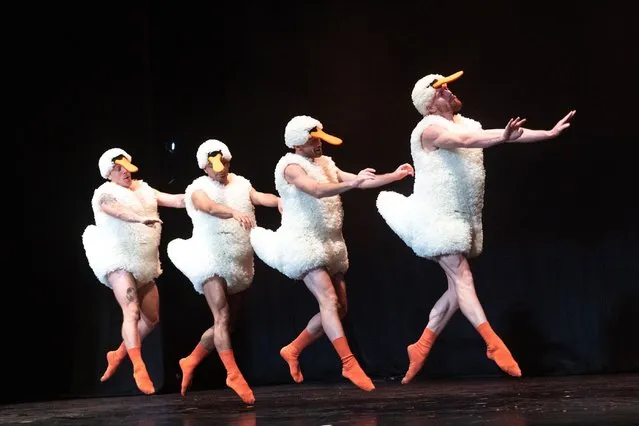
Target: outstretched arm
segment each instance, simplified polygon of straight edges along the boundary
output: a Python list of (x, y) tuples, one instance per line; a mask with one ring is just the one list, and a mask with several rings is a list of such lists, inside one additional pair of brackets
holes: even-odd
[(369, 172), (364, 174), (359, 175), (354, 179), (347, 181), (342, 181), (338, 183), (321, 183), (312, 178), (306, 173), (302, 167), (296, 164), (289, 164), (284, 171), (284, 176), (287, 182), (295, 186), (302, 191), (317, 198), (321, 198), (328, 197), (340, 194), (354, 188), (360, 187), (363, 181), (372, 179), (373, 175)]
[(155, 193), (157, 202), (159, 206), (177, 208), (185, 208), (185, 204), (184, 200), (185, 194), (170, 194), (161, 192), (156, 190)]
[(376, 175), (375, 173), (375, 169), (369, 168), (362, 170), (358, 175), (340, 170), (338, 170), (338, 177), (340, 181), (345, 182), (351, 181), (356, 179), (363, 173), (371, 174), (372, 178), (364, 181), (357, 187), (364, 189), (377, 188), (402, 179), (409, 175), (414, 176), (414, 169), (410, 164), (406, 163), (401, 165), (393, 172), (384, 174)]
[(430, 126), (425, 129), (421, 136), (422, 146), (427, 149), (431, 147), (448, 149), (455, 148), (487, 148), (498, 144), (511, 142), (516, 143), (525, 143), (536, 142), (557, 137), (570, 125), (569, 121), (574, 115), (576, 111), (572, 110), (565, 116), (550, 130), (533, 130), (520, 127), (527, 121), (518, 117), (509, 121), (504, 129), (494, 129), (474, 131), (465, 133), (461, 133), (451, 132), (444, 128), (436, 125)]
[(200, 211), (222, 219), (228, 219), (232, 218), (238, 221), (242, 227), (248, 230), (255, 226), (253, 218), (249, 215), (215, 202), (208, 197), (204, 191), (200, 190), (196, 190), (191, 194), (191, 199), (195, 208)]
[(142, 223), (151, 227), (154, 223), (162, 223), (161, 219), (154, 217), (148, 217), (142, 216), (120, 203), (110, 194), (104, 194), (100, 197), (98, 202), (102, 211), (111, 216), (127, 222), (138, 223)]
[(567, 128), (570, 126), (570, 121), (577, 111), (573, 110), (568, 113), (568, 114), (558, 121), (552, 129), (548, 130), (533, 130), (521, 127), (522, 133), (520, 137), (508, 142), (527, 143), (536, 142), (557, 137)]
[(251, 201), (254, 205), (258, 205), (268, 207), (278, 207), (279, 197), (273, 194), (259, 192), (252, 188), (249, 193)]
[(441, 126), (433, 125), (426, 128), (422, 133), (421, 138), (422, 146), (428, 150), (435, 148), (451, 149), (458, 148), (486, 148), (512, 140), (520, 137), (522, 133), (521, 126), (526, 120), (518, 117), (515, 119), (510, 119), (504, 129), (492, 129), (463, 132), (452, 132)]

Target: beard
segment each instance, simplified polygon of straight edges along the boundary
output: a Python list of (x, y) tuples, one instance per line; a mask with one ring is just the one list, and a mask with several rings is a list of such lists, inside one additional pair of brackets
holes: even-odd
[(320, 144), (319, 146), (311, 148), (306, 150), (306, 155), (310, 158), (317, 158), (322, 156), (322, 148)]
[(462, 108), (462, 103), (459, 99), (455, 97), (451, 102), (451, 109), (453, 112), (454, 113), (458, 113)]

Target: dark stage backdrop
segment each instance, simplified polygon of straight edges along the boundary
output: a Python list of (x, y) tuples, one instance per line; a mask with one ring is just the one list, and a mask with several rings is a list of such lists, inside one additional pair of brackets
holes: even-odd
[[(107, 351), (119, 345), (121, 315), (112, 293), (95, 279), (85, 258), (80, 234), (93, 220), (90, 201), (94, 189), (102, 183), (97, 167), (98, 158), (107, 148), (119, 146), (131, 153), (142, 178), (161, 191), (177, 193), (202, 173), (195, 162), (195, 150), (205, 139), (216, 138), (228, 144), (233, 154), (232, 171), (249, 178), (258, 191), (274, 192), (273, 167), (286, 150), (283, 140), (284, 125), (293, 115), (308, 114), (322, 121), (327, 131), (345, 139), (343, 146), (325, 148), (343, 170), (356, 172), (368, 166), (385, 173), (410, 160), (409, 135), (420, 118), (410, 100), (414, 81), (429, 73), (449, 74), (463, 68), (465, 75), (451, 87), (464, 103), (463, 114), (482, 122), (485, 128), (503, 127), (511, 116), (527, 117), (529, 128), (550, 128), (572, 108), (578, 110), (572, 125), (560, 138), (538, 144), (498, 146), (486, 150), (485, 250), (472, 264), (477, 290), (490, 322), (510, 348), (526, 376), (639, 372), (637, 230), (635, 157), (629, 155), (636, 142), (632, 108), (635, 92), (631, 14), (613, 7), (584, 6), (581, 2), (474, 2), (469, 5), (422, 1), (367, 5), (333, 0), (322, 2), (226, 2), (219, 6), (165, 5), (117, 7), (111, 3), (70, 9), (58, 4), (25, 12), (23, 30), (16, 35), (19, 101), (15, 104), (17, 139), (23, 150), (23, 165), (16, 175), (23, 181), (25, 274), (12, 280), (23, 296), (4, 300), (19, 312), (4, 324), (10, 339), (3, 345), (12, 385), (5, 401), (137, 393), (128, 363), (106, 384), (99, 383)], [(354, 352), (373, 379), (401, 377), (407, 368), (406, 345), (417, 339), (427, 322), (429, 310), (446, 288), (445, 276), (434, 263), (416, 257), (386, 225), (374, 206), (378, 190), (351, 191), (342, 196), (351, 267), (346, 276), (350, 309), (344, 326)], [(286, 364), (278, 357), (279, 348), (297, 336), (318, 307), (302, 283), (289, 280), (256, 259), (255, 281), (246, 294), (233, 342), (239, 365), (251, 385), (291, 383)], [(179, 359), (189, 353), (213, 319), (204, 300), (169, 261), (165, 247), (172, 238), (189, 238), (192, 225), (184, 210), (162, 209), (163, 229), (161, 251), (164, 273), (158, 278), (162, 324), (143, 345), (143, 355), (160, 392), (179, 392)], [(483, 340), (458, 312), (437, 342), (419, 379), (502, 375), (486, 356)], [(304, 351), (301, 361), (306, 381), (341, 380), (339, 360), (326, 338)], [(224, 387), (224, 370), (217, 356), (211, 356), (198, 367), (192, 390)], [(258, 224), (275, 230), (280, 221), (276, 210), (257, 208)], [(413, 181), (409, 178), (384, 188), (410, 194)]]

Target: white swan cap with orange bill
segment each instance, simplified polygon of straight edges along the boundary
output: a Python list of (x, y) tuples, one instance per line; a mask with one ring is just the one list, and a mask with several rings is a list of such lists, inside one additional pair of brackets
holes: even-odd
[(337, 137), (324, 132), (322, 123), (318, 120), (312, 117), (304, 115), (300, 115), (292, 118), (287, 124), (285, 128), (285, 144), (290, 148), (304, 144), (312, 137), (318, 137), (323, 141), (333, 145), (341, 145), (343, 141)]
[(416, 109), (423, 115), (428, 115), (427, 108), (433, 100), (438, 88), (445, 84), (455, 81), (463, 75), (463, 71), (459, 71), (446, 77), (440, 74), (431, 74), (424, 77), (417, 81), (415, 84), (411, 95), (412, 101)]
[(203, 170), (209, 163), (213, 166), (213, 171), (217, 173), (222, 171), (224, 167), (222, 160), (231, 161), (232, 156), (226, 144), (216, 139), (209, 139), (202, 143), (199, 147), (196, 154), (198, 165)]
[(103, 153), (100, 158), (98, 164), (101, 176), (105, 179), (107, 179), (116, 164), (120, 165), (131, 173), (138, 172), (138, 167), (131, 163), (132, 158), (127, 152), (120, 148), (111, 148)]

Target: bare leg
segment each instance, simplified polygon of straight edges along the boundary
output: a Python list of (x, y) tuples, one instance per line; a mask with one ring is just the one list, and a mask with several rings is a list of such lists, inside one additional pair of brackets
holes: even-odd
[[(137, 327), (141, 342), (150, 334), (159, 322), (159, 294), (155, 282), (152, 281), (137, 290), (137, 294), (140, 307), (140, 318), (137, 323)], [(100, 380), (103, 382), (109, 379), (115, 372), (121, 363), (127, 355), (125, 342), (123, 341), (118, 349), (107, 352), (107, 368)]]
[[(337, 312), (340, 319), (343, 319), (347, 313), (348, 307), (346, 292), (346, 286), (344, 277), (341, 272), (330, 277), (337, 299)], [(307, 326), (306, 330), (317, 338), (324, 334), (321, 316), (321, 311), (312, 317)]]
[(487, 354), (488, 358), (493, 360), (502, 370), (513, 376), (519, 377), (521, 372), (517, 364), (509, 350), (501, 339), (494, 332), (487, 321), (486, 317), (476, 294), (472, 275), (468, 262), (464, 256), (460, 255), (451, 255), (440, 258), (440, 264), (451, 278), (454, 283), (459, 305), (462, 312), (483, 337), (487, 345)]
[[(304, 278), (304, 282), (318, 302), (320, 310), (319, 314), (321, 327), (326, 334), (330, 341), (332, 341), (340, 337), (344, 337), (344, 331), (338, 313), (338, 300), (336, 292), (331, 279), (327, 272), (322, 269), (317, 269), (308, 273)], [(310, 331), (315, 331), (316, 323), (313, 317), (306, 328)]]
[(229, 329), (230, 311), (226, 294), (226, 282), (221, 278), (216, 276), (203, 285), (203, 291), (214, 318), (213, 333), (213, 343), (218, 352), (231, 349), (229, 333)]
[(155, 392), (153, 384), (149, 376), (144, 363), (141, 357), (141, 340), (138, 328), (138, 323), (141, 319), (140, 310), (140, 304), (137, 293), (136, 283), (132, 275), (125, 271), (114, 271), (109, 276), (109, 281), (111, 284), (116, 298), (121, 307), (123, 314), (122, 335), (125, 346), (134, 366), (134, 378), (139, 389), (146, 394), (150, 394)]
[(153, 280), (139, 289), (138, 290), (138, 297), (141, 315), (137, 325), (141, 341), (142, 341), (155, 329), (159, 322), (160, 299), (158, 290), (155, 282)]
[(429, 321), (427, 325), (427, 328), (433, 331), (438, 336), (459, 308), (457, 296), (452, 278), (447, 273), (448, 289), (435, 304), (429, 315)]
[[(299, 356), (304, 349), (324, 334), (320, 312), (312, 317), (307, 326), (294, 341), (281, 349), (280, 354), (284, 360), (288, 363), (290, 373), (295, 382), (300, 383), (304, 380), (299, 365)], [(341, 272), (330, 277), (337, 299), (337, 312), (340, 320), (344, 318), (347, 312), (347, 307), (346, 286), (344, 277)]]
[(123, 340), (127, 349), (141, 346), (140, 334), (138, 330), (138, 323), (140, 319), (140, 310), (139, 301), (137, 295), (137, 283), (131, 274), (125, 271), (118, 270), (109, 274), (109, 280), (115, 296), (122, 310), (123, 320), (121, 330)]
[(338, 311), (338, 297), (330, 277), (326, 271), (322, 269), (317, 269), (308, 273), (304, 279), (305, 283), (318, 302), (320, 310), (320, 314), (322, 327), (325, 333), (335, 348), (339, 355), (343, 366), (342, 375), (363, 390), (370, 391), (375, 388), (370, 378), (366, 375), (353, 355), (346, 340)]
[(443, 269), (453, 282), (460, 310), (471, 323), (475, 327), (486, 321), (486, 316), (476, 294), (473, 278), (468, 262), (464, 256), (460, 255), (449, 255), (440, 257), (439, 262)]
[[(227, 371), (226, 384), (238, 394), (245, 403), (252, 405), (255, 401), (253, 393), (245, 380), (236, 363), (231, 345), (229, 328), (230, 312), (226, 291), (226, 283), (223, 278), (215, 276), (204, 284), (203, 291), (214, 318), (214, 326), (206, 331), (201, 338), (200, 345), (210, 351), (211, 345), (211, 336), (213, 345), (217, 351)], [(191, 361), (190, 356), (179, 361), (183, 372), (183, 393), (190, 382), (193, 371), (198, 364)]]
[(409, 361), (409, 366), (407, 372), (402, 380), (402, 384), (408, 384), (422, 368), (435, 340), (437, 335), (441, 332), (458, 308), (457, 296), (455, 290), (454, 283), (451, 276), (447, 273), (448, 289), (440, 298), (436, 303), (430, 312), (428, 324), (418, 341), (408, 346), (407, 350)]

